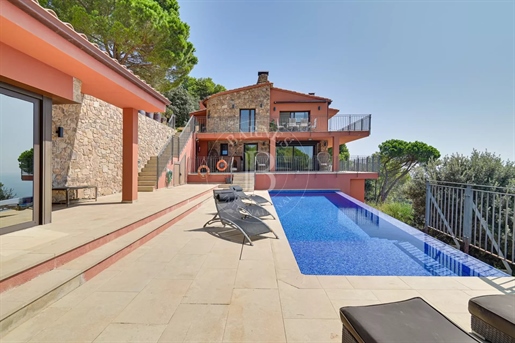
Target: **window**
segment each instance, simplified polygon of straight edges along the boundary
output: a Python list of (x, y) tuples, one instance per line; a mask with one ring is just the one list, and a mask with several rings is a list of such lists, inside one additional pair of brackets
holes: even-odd
[(308, 111), (299, 111), (297, 112), (280, 112), (280, 121), (281, 125), (286, 126), (284, 125), (288, 123), (290, 118), (295, 118), (296, 123), (300, 123), (303, 118), (309, 122), (309, 118), (310, 112)]
[(221, 143), (220, 146), (220, 155), (223, 156), (228, 156), (228, 144), (226, 143)]
[(255, 132), (255, 109), (241, 109), (240, 112), (240, 132)]

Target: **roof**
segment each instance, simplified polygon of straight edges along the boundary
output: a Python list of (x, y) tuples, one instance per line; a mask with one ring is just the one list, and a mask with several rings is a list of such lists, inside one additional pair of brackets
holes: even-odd
[(273, 87), (273, 89), (289, 93), (297, 95), (299, 95), (307, 97), (318, 100), (324, 100), (330, 102), (332, 102), (332, 100), (328, 98), (318, 96), (304, 93), (294, 91), (276, 87)]
[(209, 96), (201, 101), (201, 104), (204, 105), (206, 101), (215, 97), (228, 94), (235, 93), (268, 85), (273, 89), (284, 92), (307, 97), (316, 100), (320, 100), (330, 102), (332, 102), (332, 100), (328, 98), (308, 94), (294, 91), (276, 87), (273, 86), (273, 83), (269, 82), (260, 83), (243, 87), (233, 89), (213, 94), (213, 95)]
[(205, 105), (206, 101), (218, 96), (234, 93), (241, 92), (239, 91), (244, 91), (265, 86), (269, 86), (273, 87), (273, 83), (269, 82), (263, 82), (265, 83), (261, 83), (253, 85), (237, 88), (217, 93), (214, 94), (209, 96), (203, 100), (202, 99), (202, 103)]
[[(165, 105), (170, 103), (169, 100), (138, 76), (115, 59), (110, 57), (107, 52), (100, 49), (96, 44), (89, 42), (85, 34), (80, 33), (76, 31), (71, 24), (63, 22), (59, 19), (54, 11), (44, 8), (35, 0), (28, 1), (16, 0), (9, 0), (10, 3), (32, 17), (40, 23), (78, 48), (127, 80), (149, 95)], [(9, 18), (5, 18), (5, 11), (2, 11), (2, 19), (8, 19), (1, 24), (8, 25)], [(22, 26), (26, 23), (20, 23), (16, 22), (24, 30), (30, 25)], [(62, 51), (62, 53), (67, 53), (71, 56), (71, 51)], [(39, 35), (41, 33), (35, 32), (30, 32), (35, 35)], [(78, 59), (75, 55), (72, 58)], [(18, 49), (18, 45), (13, 47)], [(2, 35), (2, 39), (6, 36)], [(9, 41), (8, 45), (11, 45)]]

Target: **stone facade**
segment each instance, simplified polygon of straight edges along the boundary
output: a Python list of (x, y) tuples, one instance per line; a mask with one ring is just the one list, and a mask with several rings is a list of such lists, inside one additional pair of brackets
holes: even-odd
[[(59, 105), (53, 105), (52, 120), (53, 144), (52, 148), (53, 162), (53, 186), (97, 185), (99, 195), (107, 195), (121, 192), (122, 178), (122, 110), (112, 105), (88, 95), (83, 95), (81, 104)], [(159, 151), (174, 133), (171, 128), (143, 115), (139, 114), (138, 128), (139, 132), (138, 137), (139, 147), (138, 170), (142, 169), (151, 156), (156, 156)], [(60, 138), (55, 133), (58, 127), (64, 127), (64, 137)], [(54, 192), (53, 197), (55, 202), (61, 200), (63, 195)]]
[(257, 132), (268, 132), (270, 124), (270, 83), (267, 83), (262, 86), (215, 96), (207, 100), (207, 124), (206, 126), (207, 132), (240, 132), (240, 109), (254, 109), (256, 114), (255, 124)]

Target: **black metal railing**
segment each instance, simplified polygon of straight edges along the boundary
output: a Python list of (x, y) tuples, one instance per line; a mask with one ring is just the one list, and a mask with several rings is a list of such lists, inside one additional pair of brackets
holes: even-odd
[(366, 115), (338, 115), (328, 120), (328, 131), (334, 132), (335, 131), (371, 131), (371, 115), (370, 114)]
[[(215, 156), (205, 156), (201, 157), (195, 157), (195, 171), (197, 171), (199, 167), (204, 165), (208, 167), (211, 173), (218, 172), (230, 173), (233, 167), (235, 166), (231, 166), (233, 159), (231, 156), (221, 156), (223, 157)], [(218, 171), (217, 165), (221, 159), (226, 162), (225, 167), (222, 163), (220, 166), (222, 170)]]
[(315, 158), (308, 157), (302, 156), (276, 156), (276, 161), (275, 170), (279, 172), (284, 171), (312, 171), (316, 170), (317, 164)]
[(515, 264), (515, 242), (513, 234), (513, 228), (515, 224), (515, 189), (437, 181), (428, 181), (426, 185), (425, 227), (445, 234), (453, 239), (457, 248), (463, 247), (463, 251), (468, 253), (470, 248), (499, 259), (503, 264), (506, 270), (511, 273), (511, 265)]
[(187, 123), (183, 129), (183, 130), (179, 136), (179, 154), (181, 154), (188, 141), (191, 137), (195, 129), (195, 121), (196, 123), (195, 117), (192, 116)]
[(371, 115), (344, 115), (331, 118), (328, 122), (327, 130), (321, 130), (320, 118), (316, 118), (312, 121), (283, 119), (260, 118), (250, 122), (241, 122), (239, 116), (221, 117), (195, 117), (195, 131), (201, 133), (225, 133), (248, 132), (318, 132), (327, 131), (331, 132), (340, 131), (371, 131)]
[(380, 173), (380, 156), (352, 156), (347, 160), (339, 160), (339, 171), (346, 171), (365, 172), (369, 172)]

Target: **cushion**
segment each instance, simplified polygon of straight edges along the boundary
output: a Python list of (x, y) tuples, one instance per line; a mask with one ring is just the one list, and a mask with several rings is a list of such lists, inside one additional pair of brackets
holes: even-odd
[(463, 343), (467, 342), (478, 343), (475, 339), (448, 319), (442, 314), (422, 299), (417, 297), (397, 302), (374, 305), (351, 307), (341, 307), (340, 312), (341, 319), (345, 328), (355, 337), (358, 342), (374, 343), (383, 342), (434, 342)]
[(469, 300), (468, 307), (470, 313), (492, 326), (512, 337), (515, 338), (515, 295), (501, 295), (489, 295), (476, 297)]
[(231, 202), (235, 200), (236, 199), (236, 195), (232, 191), (230, 192), (225, 192), (217, 193), (216, 196), (217, 200), (221, 202)]
[(233, 188), (232, 189), (239, 192), (244, 190), (243, 189), (241, 186), (235, 185), (231, 187)]

